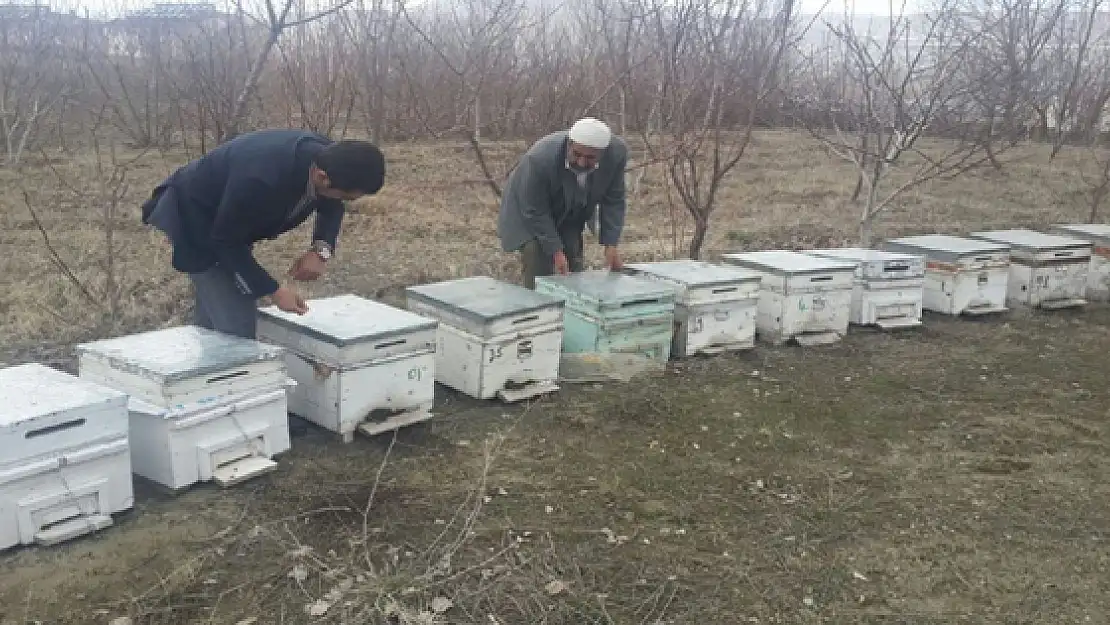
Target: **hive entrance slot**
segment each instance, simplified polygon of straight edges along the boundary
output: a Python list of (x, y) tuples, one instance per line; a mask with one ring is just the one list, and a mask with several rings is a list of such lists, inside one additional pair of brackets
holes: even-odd
[(646, 298), (642, 299), (627, 301), (622, 303), (620, 307), (626, 307), (642, 305), (655, 303), (660, 300), (657, 298)]
[(1069, 251), (1060, 251), (1054, 253), (1054, 257), (1070, 257), (1073, 253)]
[(402, 338), (398, 339), (381, 343), (374, 346), (374, 349), (382, 349), (396, 346), (401, 345), (407, 343), (407, 339)]
[(511, 322), (514, 325), (535, 321), (539, 319), (539, 315), (531, 315), (522, 317)]
[(27, 439), (48, 435), (57, 432), (82, 426), (86, 423), (86, 419), (82, 418), (72, 420), (40, 428), (26, 432), (25, 437)]
[(909, 268), (908, 264), (891, 264), (886, 266), (886, 270), (892, 272), (907, 271)]
[(719, 288), (712, 289), (712, 294), (717, 294), (733, 292), (737, 290), (737, 287), (723, 287)]
[(206, 383), (211, 384), (230, 380), (250, 374), (246, 369), (214, 376), (207, 379)]
[(529, 340), (520, 342), (517, 346), (517, 358), (523, 358), (532, 356), (533, 352), (533, 343)]
[(832, 280), (832, 276), (818, 276), (810, 279), (810, 282), (823, 282)]

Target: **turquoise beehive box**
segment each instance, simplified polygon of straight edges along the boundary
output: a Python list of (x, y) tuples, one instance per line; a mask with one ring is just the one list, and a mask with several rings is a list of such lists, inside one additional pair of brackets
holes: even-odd
[(663, 362), (669, 361), (673, 334), (676, 292), (674, 287), (663, 282), (604, 270), (593, 270), (562, 276), (536, 277), (536, 292), (562, 298), (565, 304), (563, 351), (567, 353), (638, 353)]

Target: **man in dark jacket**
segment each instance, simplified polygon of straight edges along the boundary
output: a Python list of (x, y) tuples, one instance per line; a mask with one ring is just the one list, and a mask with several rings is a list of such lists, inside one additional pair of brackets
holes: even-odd
[(612, 270), (620, 270), (622, 262), (618, 249), (626, 212), (625, 173), (628, 157), (627, 145), (621, 138), (612, 135), (607, 125), (597, 119), (585, 118), (578, 121), (567, 131), (557, 131), (538, 140), (522, 157), (508, 179), (501, 201), (498, 229), (503, 251), (520, 251), (524, 286), (532, 289), (538, 276), (581, 271), (584, 267), (583, 231), (588, 224), (593, 231), (595, 217), (600, 223), (598, 237), (605, 250), (606, 265)]
[(265, 130), (240, 135), (177, 170), (157, 187), (142, 208), (142, 221), (164, 231), (173, 247), (172, 264), (175, 269), (188, 274), (196, 290), (195, 324), (242, 337), (256, 338), (257, 300), (268, 296), (280, 310), (302, 314), (308, 311), (305, 301), (292, 286), (279, 284), (253, 257), (252, 246), (263, 239), (272, 239), (300, 225), (315, 211), (315, 225), (309, 249), (296, 261), (288, 275), (297, 280), (313, 280), (322, 275), (336, 248), (345, 202), (378, 192), (384, 183), (385, 159), (377, 147), (364, 141), (333, 141), (315, 133), (299, 130)]

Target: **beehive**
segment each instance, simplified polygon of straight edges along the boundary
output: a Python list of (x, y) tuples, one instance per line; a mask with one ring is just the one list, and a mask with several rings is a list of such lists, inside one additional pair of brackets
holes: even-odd
[(761, 287), (756, 324), (758, 337), (772, 344), (782, 344), (792, 340), (803, 345), (815, 345), (836, 342), (847, 333), (854, 274), (856, 267), (854, 263), (817, 257), (789, 250), (768, 250), (743, 253), (727, 254), (722, 257), (725, 263), (755, 271), (761, 275)]
[(951, 315), (979, 315), (1006, 312), (1006, 297), (1009, 279), (1010, 253), (1009, 245), (949, 235), (931, 234), (905, 237), (884, 242), (883, 249), (890, 251), (924, 256), (927, 260), (923, 296), (923, 309)]
[(506, 401), (518, 401), (556, 390), (563, 335), (563, 300), (488, 277), (478, 276), (410, 287), (406, 290), (407, 307), (414, 312), (438, 321), (435, 380), (474, 398), (489, 399), (497, 396)]
[(971, 238), (1010, 245), (1010, 273), (1007, 285), (1007, 302), (1011, 305), (1021, 305), (1047, 309), (1055, 309), (1081, 306), (1087, 303), (1085, 297), (1092, 247), (1090, 242), (1070, 237), (1043, 233), (1026, 229), (1011, 229), (970, 233)]
[(689, 356), (700, 353), (711, 354), (752, 348), (754, 344), (761, 275), (753, 271), (692, 260), (675, 260), (627, 265), (628, 274), (664, 281), (676, 289), (675, 326), (671, 351), (672, 355)]
[(80, 377), (129, 394), (129, 431), (132, 471), (174, 492), (201, 481), (211, 481), (229, 487), (277, 468), (272, 458), (290, 448), (286, 390), (289, 383), (280, 348), (194, 326), (180, 326), (77, 345)]
[(816, 256), (856, 263), (851, 302), (849, 323), (859, 325), (876, 326), (883, 329), (911, 328), (920, 326), (922, 317), (925, 265), (925, 260), (923, 256), (854, 247), (808, 250), (804, 253)]
[(1060, 224), (1049, 228), (1051, 233), (1083, 240), (1092, 244), (1085, 297), (1088, 301), (1106, 302), (1110, 301), (1110, 224)]
[(260, 309), (258, 340), (284, 347), (288, 371), (297, 384), (290, 397), (290, 410), (296, 415), (341, 435), (349, 443), (357, 430), (371, 436), (430, 419), (434, 402), (435, 378), (436, 321), (393, 306), (351, 294), (310, 300), (306, 315), (287, 313), (272, 307)]
[(675, 288), (657, 281), (604, 270), (593, 270), (576, 273), (536, 278), (535, 292), (553, 296), (565, 302), (564, 317), (563, 351), (567, 353), (635, 353), (664, 363), (669, 360), (672, 341), (675, 300)]
[(112, 526), (112, 515), (133, 507), (133, 491), (129, 451), (127, 395), (37, 363), (0, 368), (0, 550), (23, 544), (54, 544)]

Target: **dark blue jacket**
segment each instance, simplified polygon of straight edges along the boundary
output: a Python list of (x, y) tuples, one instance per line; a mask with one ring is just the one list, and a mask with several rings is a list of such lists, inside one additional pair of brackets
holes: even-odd
[(153, 224), (165, 232), (173, 244), (173, 268), (186, 273), (200, 273), (218, 264), (231, 271), (241, 291), (248, 296), (259, 297), (271, 294), (280, 286), (253, 257), (252, 248), (257, 241), (272, 239), (300, 225), (315, 211), (316, 217), (313, 239), (325, 241), (335, 249), (344, 211), (343, 201), (319, 197), (297, 215), (289, 215), (306, 192), (310, 167), (315, 156), (333, 141), (323, 136), (303, 130), (264, 130), (240, 135), (180, 168), (158, 186), (142, 208), (142, 223)]

